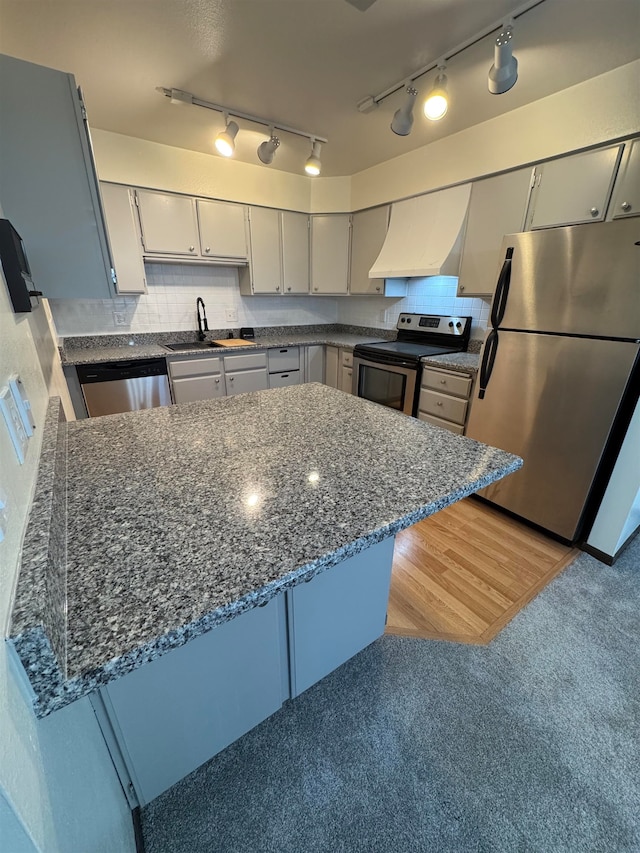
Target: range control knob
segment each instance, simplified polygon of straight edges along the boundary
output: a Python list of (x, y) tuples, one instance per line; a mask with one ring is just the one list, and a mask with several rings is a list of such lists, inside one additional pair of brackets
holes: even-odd
[(462, 326), (461, 322), (457, 322), (456, 324), (456, 328), (460, 329)]
[(412, 321), (411, 318), (407, 318), (407, 322), (409, 325)]
[(406, 322), (406, 318), (402, 317), (401, 316), (400, 321), (401, 323), (405, 323)]
[(450, 328), (453, 328), (453, 324), (454, 325), (452, 321), (450, 321), (448, 325), (449, 325)]

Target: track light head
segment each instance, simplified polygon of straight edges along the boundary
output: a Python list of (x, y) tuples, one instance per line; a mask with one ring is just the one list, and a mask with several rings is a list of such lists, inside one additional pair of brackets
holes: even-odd
[(434, 83), (434, 87), (430, 91), (424, 104), (424, 113), (427, 118), (433, 121), (441, 120), (447, 112), (448, 108), (447, 78), (445, 72), (445, 64), (441, 62), (438, 66), (438, 75)]
[(227, 122), (225, 130), (217, 134), (215, 141), (215, 146), (218, 152), (225, 157), (229, 157), (233, 155), (235, 148), (235, 138), (238, 132), (239, 128), (238, 124), (233, 120)]
[(268, 165), (272, 163), (276, 151), (280, 144), (280, 139), (271, 131), (269, 139), (264, 141), (258, 146), (257, 153), (261, 162)]
[(316, 140), (312, 140), (312, 148), (311, 153), (305, 164), (305, 172), (311, 176), (318, 176), (321, 170), (320, 151), (321, 143)]
[(491, 94), (502, 94), (510, 90), (516, 82), (518, 77), (518, 65), (517, 60), (512, 54), (513, 24), (507, 23), (495, 40), (494, 53), (494, 62), (488, 74), (488, 89)]
[(405, 102), (402, 107), (397, 110), (394, 115), (390, 126), (392, 131), (396, 134), (401, 136), (405, 136), (409, 135), (412, 129), (414, 119), (413, 112), (414, 103), (418, 93), (416, 89), (411, 85), (407, 85), (405, 90), (406, 96)]

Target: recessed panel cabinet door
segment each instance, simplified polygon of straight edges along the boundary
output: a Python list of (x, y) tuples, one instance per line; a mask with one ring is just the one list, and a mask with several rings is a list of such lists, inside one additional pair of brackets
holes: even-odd
[(532, 195), (532, 211), (529, 227), (532, 229), (594, 221), (600, 221), (604, 219), (616, 171), (623, 146), (615, 146), (555, 160), (535, 168), (539, 179)]
[(197, 199), (196, 203), (199, 223), (201, 255), (208, 258), (227, 258), (241, 260), (246, 260), (248, 256), (245, 226), (245, 208), (241, 205), (230, 203)]
[(311, 292), (315, 294), (346, 294), (348, 290), (350, 245), (350, 216), (341, 214), (335, 215), (316, 215), (311, 217)]
[(252, 207), (249, 212), (250, 220), (251, 266), (251, 285), (253, 293), (282, 293), (282, 271), (280, 225), (280, 211), (273, 209)]
[(309, 293), (309, 217), (305, 214), (283, 211), (281, 215), (283, 293)]
[(199, 256), (199, 239), (194, 199), (178, 195), (142, 190), (137, 190), (137, 195), (143, 242), (145, 252), (150, 253)]

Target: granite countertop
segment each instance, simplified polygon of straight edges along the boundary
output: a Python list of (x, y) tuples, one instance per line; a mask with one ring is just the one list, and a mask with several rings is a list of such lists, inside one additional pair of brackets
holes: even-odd
[[(172, 352), (160, 343), (148, 342), (129, 345), (124, 342), (117, 346), (102, 346), (97, 338), (94, 347), (63, 348), (61, 352), (61, 363), (68, 365), (83, 365), (109, 361), (134, 360), (162, 357), (169, 357), (173, 359), (198, 358), (230, 353), (250, 351), (246, 345), (234, 347), (223, 347), (206, 350), (181, 351)], [(385, 331), (381, 330), (379, 334), (371, 333), (353, 333), (328, 330), (309, 333), (286, 332), (257, 336), (254, 342), (257, 349), (311, 345), (330, 345), (353, 349), (357, 343), (370, 343), (385, 339)], [(225, 338), (227, 334), (215, 336), (219, 339)], [(180, 341), (180, 337), (176, 336), (175, 340)], [(209, 339), (216, 339), (209, 334)], [(168, 342), (172, 342), (169, 335)]]
[(438, 356), (433, 356), (422, 358), (423, 365), (437, 367), (467, 374), (475, 375), (479, 368), (479, 361), (480, 357), (479, 353), (469, 352), (464, 352), (460, 353), (454, 353)]
[(35, 713), (41, 717), (197, 636), (521, 467), (519, 458), (331, 388), (313, 383), (213, 400), (58, 424), (59, 406), (48, 415), (36, 500), (39, 511), (32, 515), (12, 619), (10, 638), (33, 685)]

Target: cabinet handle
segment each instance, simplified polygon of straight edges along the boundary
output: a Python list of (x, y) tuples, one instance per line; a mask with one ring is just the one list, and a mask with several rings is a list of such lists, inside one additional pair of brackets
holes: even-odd
[(288, 351), (288, 349), (284, 348), (286, 349), (280, 349), (280, 353), (287, 353)]
[(210, 247), (206, 247), (205, 250), (206, 253), (209, 253), (210, 251)]
[(284, 379), (289, 378), (289, 374), (281, 374), (281, 378)]
[(621, 203), (621, 209), (626, 212), (630, 211), (632, 207), (630, 203), (625, 201)]
[(590, 215), (591, 213), (592, 217), (595, 217), (599, 215), (599, 209), (595, 207), (592, 207), (590, 210)]
[(195, 247), (194, 246), (190, 246), (189, 249), (190, 253), (191, 252), (195, 251)]

